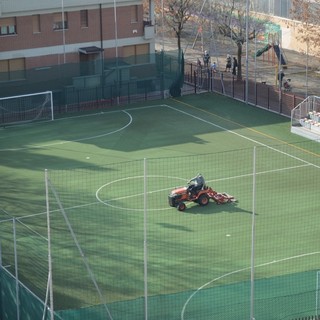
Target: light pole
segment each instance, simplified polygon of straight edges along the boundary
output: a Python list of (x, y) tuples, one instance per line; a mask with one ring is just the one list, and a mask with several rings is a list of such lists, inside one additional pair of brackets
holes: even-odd
[(257, 93), (257, 61), (257, 35), (259, 35), (262, 31), (260, 28), (257, 32), (257, 30), (254, 30), (254, 55), (255, 53), (254, 60), (254, 76), (255, 82), (254, 80), (255, 86), (255, 99), (256, 101)]
[(66, 52), (65, 45), (66, 47), (65, 40), (65, 19), (64, 15), (65, 17), (64, 8), (64, 0), (61, 0), (61, 5), (62, 21), (62, 29), (63, 45), (63, 62), (65, 65), (66, 61)]
[(118, 38), (117, 21), (117, 13), (116, 0), (113, 1), (114, 9), (113, 7), (114, 11), (114, 24), (115, 32), (114, 30), (115, 38), (115, 44), (116, 56), (116, 60), (118, 60)]
[(161, 17), (162, 33), (162, 51), (164, 51), (164, 0), (161, 0)]
[(257, 33), (255, 29), (254, 31), (254, 83), (256, 87), (257, 84)]
[(250, 0), (246, 0), (246, 86), (245, 101), (248, 105), (248, 97), (249, 87), (248, 89), (249, 84), (248, 77), (249, 65), (248, 61), (249, 41), (249, 4)]
[(255, 102), (256, 104), (257, 90), (257, 70), (256, 72), (257, 64), (257, 33), (255, 29), (254, 32), (254, 77), (255, 93)]
[(114, 26), (115, 44), (116, 62), (116, 88), (117, 104), (119, 104), (120, 103), (119, 98), (119, 70), (118, 51), (118, 38), (117, 19), (117, 11), (116, 0), (113, 1), (114, 17)]
[(306, 92), (305, 94), (307, 99), (308, 95), (308, 73), (309, 57), (309, 39), (307, 39), (306, 46)]

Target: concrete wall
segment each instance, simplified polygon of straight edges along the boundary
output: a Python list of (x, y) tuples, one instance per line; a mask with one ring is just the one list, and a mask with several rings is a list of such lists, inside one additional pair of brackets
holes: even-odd
[(302, 24), (300, 22), (289, 19), (279, 17), (263, 15), (264, 14), (258, 14), (262, 19), (266, 19), (280, 26), (281, 28), (281, 34), (282, 36), (280, 40), (282, 48), (299, 52), (306, 53), (308, 50), (308, 54), (312, 56), (319, 56), (319, 49), (310, 47), (307, 49), (307, 44), (301, 40), (299, 32)]

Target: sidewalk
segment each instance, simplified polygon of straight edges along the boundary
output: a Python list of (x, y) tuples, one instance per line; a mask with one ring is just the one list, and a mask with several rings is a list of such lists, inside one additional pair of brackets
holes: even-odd
[[(301, 96), (316, 95), (320, 96), (320, 73), (318, 70), (320, 67), (320, 58), (308, 57), (305, 54), (290, 50), (283, 50), (287, 63), (287, 68), (284, 68), (285, 77), (291, 79), (292, 92)], [(225, 66), (226, 55), (229, 54), (233, 56), (237, 56), (237, 49), (235, 44), (231, 40), (226, 38), (211, 40), (207, 45), (198, 37), (196, 41), (196, 36), (192, 30), (187, 26), (181, 41), (185, 56), (185, 61), (191, 62), (196, 64), (197, 58), (202, 59), (203, 50), (208, 50), (211, 55), (211, 62), (216, 61), (219, 72), (224, 72)], [(271, 61), (274, 56), (272, 47), (268, 53), (256, 58), (254, 49), (259, 49), (265, 44), (254, 43), (250, 43), (249, 48), (248, 61), (249, 69), (248, 74), (249, 78), (254, 79), (258, 82), (265, 82), (270, 85), (276, 85), (277, 79), (278, 60)], [(156, 34), (156, 50), (161, 50), (168, 51), (177, 50), (177, 40), (175, 36)], [(246, 77), (246, 44), (243, 45), (242, 66), (242, 76)], [(306, 66), (308, 63), (308, 71)]]

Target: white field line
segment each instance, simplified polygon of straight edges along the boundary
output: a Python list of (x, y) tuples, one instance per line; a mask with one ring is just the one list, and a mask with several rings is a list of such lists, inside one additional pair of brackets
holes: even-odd
[(125, 110), (121, 112), (123, 112), (129, 117), (128, 122), (123, 126), (113, 131), (108, 132), (100, 134), (101, 135), (90, 136), (73, 140), (67, 140), (45, 144), (37, 145), (31, 145), (27, 147), (19, 148), (14, 148), (0, 149), (0, 151), (18, 151), (30, 149), (37, 149), (54, 146), (58, 145), (62, 145), (70, 143), (85, 141), (103, 137), (117, 133), (127, 128), (132, 122), (132, 116)]
[[(216, 278), (211, 280), (200, 287), (190, 295), (183, 307), (181, 313), (181, 320), (184, 320), (184, 316), (187, 306), (193, 297), (200, 291), (212, 283), (217, 281), (223, 278), (225, 278), (231, 275), (243, 272), (251, 269), (251, 265), (250, 267), (247, 267), (229, 272), (222, 275)], [(284, 262), (290, 260), (302, 258), (309, 256), (314, 255), (320, 254), (319, 250), (318, 252), (305, 253), (303, 254), (297, 255), (290, 257), (284, 258), (277, 260), (275, 260), (258, 265), (254, 267), (257, 268), (267, 266), (278, 263)]]
[[(314, 164), (292, 155), (260, 142), (245, 136), (234, 131), (229, 130), (223, 127), (204, 119), (186, 112), (170, 106), (168, 107), (176, 111), (194, 118), (202, 122), (209, 124), (222, 130), (238, 136), (242, 138), (250, 141), (259, 145), (270, 149), (276, 152), (278, 152), (289, 157), (302, 162), (307, 166), (312, 166), (319, 169), (320, 166)], [(248, 270), (252, 267), (247, 267), (247, 268), (236, 270), (225, 274), (217, 278), (210, 281), (197, 289), (187, 300), (182, 309), (181, 316), (181, 320), (184, 320), (184, 316), (185, 310), (188, 304), (195, 294), (205, 287), (211, 283), (220, 279), (236, 273), (239, 273), (245, 270)], [(320, 253), (320, 252), (314, 252), (312, 253), (307, 253), (296, 256), (285, 258), (279, 260), (275, 260), (271, 262), (268, 262), (255, 267), (260, 267), (289, 260), (303, 257)]]
[[(136, 110), (140, 111), (141, 110), (160, 107), (165, 107), (179, 113), (181, 113), (190, 117), (218, 128), (229, 133), (250, 141), (259, 145), (263, 146), (297, 160), (303, 162), (305, 166), (310, 165), (320, 169), (320, 167), (314, 164), (294, 156), (272, 147), (233, 131), (225, 128), (221, 126), (209, 121), (176, 108), (165, 104), (157, 105), (133, 108), (125, 110), (118, 110), (104, 113), (108, 113), (125, 112), (129, 116), (130, 120), (125, 126), (114, 131), (103, 134), (98, 136), (88, 137), (82, 139), (74, 140), (77, 141), (81, 141), (90, 139), (94, 139), (94, 138), (113, 134), (125, 129), (127, 127), (132, 123), (132, 116), (126, 111), (129, 110), (131, 111)], [(298, 168), (303, 166), (294, 166), (296, 167), (284, 168), (273, 170), (263, 172), (268, 173), (275, 171), (288, 170)], [(229, 179), (235, 179), (240, 177), (249, 176), (253, 174), (251, 173), (247, 175), (237, 176), (215, 180), (211, 181), (219, 181)], [(16, 151), (29, 148), (23, 148), (21, 149), (0, 149), (0, 151), (10, 150), (11, 151)], [(94, 204), (94, 203), (82, 205), (68, 208), (73, 209), (79, 207), (83, 207)], [(79, 116), (75, 116), (74, 118), (84, 117), (93, 115), (81, 115)], [(66, 120), (71, 118), (62, 118), (54, 121), (61, 121)], [(38, 148), (50, 146), (55, 144), (49, 144), (47, 145), (38, 146)], [(32, 216), (36, 215), (38, 214), (25, 216), (19, 218), (21, 219)], [(74, 141), (64, 141), (66, 142), (60, 142), (59, 144), (74, 142)], [(108, 201), (124, 199), (125, 197), (109, 200)], [(136, 194), (138, 195), (126, 196), (128, 197), (141, 196), (141, 194)], [(261, 172), (256, 174), (263, 174)], [(163, 191), (162, 189), (158, 192)], [(152, 192), (157, 192), (156, 190)], [(97, 113), (96, 115), (101, 113)], [(37, 213), (42, 214), (44, 213)]]
[[(81, 205), (74, 206), (66, 208), (64, 207), (65, 211), (72, 210), (80, 208), (88, 207), (92, 205), (97, 205), (101, 203), (105, 204), (110, 206), (109, 202), (129, 199), (131, 198), (143, 196), (143, 193), (138, 193), (106, 200), (100, 199), (99, 195), (98, 195), (101, 190), (104, 187), (113, 183), (124, 181), (130, 179), (143, 178), (143, 176), (132, 176), (112, 181), (108, 183), (103, 185), (96, 190), (96, 195), (98, 202), (93, 202)], [(284, 171), (289, 170), (293, 170), (301, 168), (308, 166), (306, 163), (302, 165), (276, 169), (259, 172), (256, 173), (256, 175), (268, 174), (276, 172)], [(223, 181), (236, 179), (248, 177), (252, 176), (252, 172), (247, 174), (227, 177), (210, 180), (206, 180), (210, 184), (219, 181)], [(16, 218), (17, 220), (21, 220), (33, 217), (40, 215), (45, 215), (47, 212), (41, 212)], [(151, 191), (147, 192), (147, 194), (151, 194), (159, 192), (159, 193), (165, 191), (169, 191), (176, 187), (176, 185), (174, 186), (165, 188)], [(167, 177), (170, 178), (175, 178), (183, 181), (186, 183), (189, 179), (177, 177)], [(154, 209), (151, 211), (172, 209), (173, 208), (167, 207), (166, 208)], [(51, 210), (50, 213), (60, 212), (60, 208), (55, 210)], [(135, 209), (123, 208), (130, 211), (135, 210), (133, 211), (139, 210), (141, 211), (143, 209)], [(5, 222), (12, 220), (11, 218), (4, 220), (0, 221), (0, 223)], [(147, 176), (148, 178), (156, 176)]]
[(131, 116), (128, 111), (141, 110), (161, 107), (165, 107), (188, 116), (195, 119), (230, 133), (259, 145), (263, 146), (297, 160), (305, 163), (311, 166), (313, 166), (319, 169), (320, 166), (309, 162), (298, 157), (294, 156), (270, 146), (253, 139), (245, 136), (236, 132), (225, 128), (212, 122), (187, 112), (174, 107), (170, 106), (166, 104), (159, 104), (161, 105), (156, 105), (140, 107), (128, 109), (111, 111), (109, 112), (102, 112), (91, 115), (81, 115), (73, 117), (59, 119), (54, 121), (61, 121), (76, 118), (95, 116), (101, 114), (108, 114), (122, 112), (126, 113), (129, 117), (129, 122), (124, 126), (111, 132), (104, 133), (100, 135), (92, 136), (68, 141), (64, 141), (55, 143), (36, 146), (31, 146), (24, 148), (18, 148), (0, 149), (0, 151), (18, 151), (27, 149), (36, 148), (49, 147), (55, 145), (60, 145), (68, 143), (83, 141), (102, 137), (116, 133), (123, 130), (129, 126), (133, 121)]
[[(242, 138), (280, 153), (304, 163), (304, 165), (261, 172), (256, 174), (264, 174), (278, 171), (294, 169), (305, 166), (312, 166), (319, 169), (320, 166), (314, 164), (265, 144), (251, 138), (245, 136), (234, 131), (229, 130), (212, 122), (178, 109), (167, 105), (159, 105), (165, 107), (166, 107), (191, 117), (195, 119), (213, 126)], [(122, 110), (130, 117), (130, 121), (123, 127), (112, 132), (109, 132), (101, 135), (83, 138), (72, 141), (68, 141), (39, 146), (32, 146), (28, 148), (8, 149), (0, 149), (0, 151), (16, 151), (25, 149), (46, 147), (54, 145), (87, 140), (109, 135), (123, 130), (132, 123), (132, 117), (126, 110)], [(242, 269), (236, 270), (225, 274), (208, 282), (197, 289), (187, 300), (182, 309), (181, 316), (181, 320), (184, 320), (184, 315), (187, 305), (196, 294), (201, 290), (213, 282), (217, 281), (230, 275), (242, 272), (243, 271), (248, 270), (252, 267), (247, 267)], [(255, 266), (260, 267), (282, 262), (285, 261), (312, 255), (319, 254), (320, 252), (315, 252), (311, 253), (308, 253), (269, 262)], [(211, 180), (211, 182), (246, 177), (252, 175), (252, 173), (248, 174), (225, 178)], [(143, 195), (143, 193), (117, 198), (109, 201), (124, 199)], [(93, 203), (67, 208), (65, 210), (73, 209), (79, 207), (89, 206), (98, 203), (94, 202)], [(97, 189), (96, 196), (99, 202), (107, 203), (98, 198), (98, 191), (105, 186), (114, 182), (111, 182)], [(140, 110), (158, 106), (145, 106), (147, 107), (133, 108), (129, 110)], [(22, 219), (45, 213), (46, 212), (22, 217), (16, 219)], [(170, 189), (161, 189), (149, 192), (150, 193), (159, 192)], [(59, 210), (55, 210), (50, 212), (61, 211)], [(119, 179), (120, 180), (124, 180), (127, 178)], [(131, 179), (135, 177), (127, 177)]]
[(298, 157), (292, 155), (280, 150), (253, 139), (245, 136), (236, 132), (225, 128), (221, 126), (197, 116), (195, 116), (189, 113), (170, 106), (166, 106), (176, 111), (189, 116), (200, 121), (213, 126), (227, 132), (231, 134), (233, 134), (244, 139), (252, 142), (259, 145), (270, 149), (276, 152), (278, 152), (289, 157), (302, 162), (309, 165), (317, 168), (320, 169), (320, 166), (317, 165), (309, 162)]
[[(134, 211), (140, 211), (144, 209), (142, 208), (136, 209), (121, 207), (116, 206), (111, 204), (111, 202), (116, 201), (123, 200), (127, 200), (131, 198), (141, 197), (145, 194), (143, 192), (119, 197), (110, 199), (101, 199), (99, 195), (100, 191), (104, 188), (113, 184), (114, 183), (121, 182), (127, 180), (139, 178), (143, 179), (143, 176), (131, 176), (133, 177), (128, 177), (112, 181), (103, 185), (97, 189), (96, 193), (96, 197), (98, 201), (106, 205), (110, 206), (114, 208), (123, 209)], [(268, 174), (281, 171), (292, 170), (308, 166), (310, 166), (306, 164), (302, 165), (276, 169), (265, 171), (258, 172), (256, 175)], [(239, 175), (235, 176), (216, 179), (211, 180), (207, 180), (208, 183), (212, 182), (223, 181), (242, 178), (249, 177), (253, 175), (253, 173), (249, 173), (247, 174)], [(165, 191), (170, 191), (175, 187), (168, 187), (170, 188), (159, 189), (147, 192), (147, 194), (151, 194), (158, 193)], [(167, 207), (166, 208), (162, 208), (150, 209), (149, 207), (148, 211), (155, 211), (171, 209), (171, 208)], [(185, 184), (188, 180), (183, 178), (173, 177), (168, 176), (164, 178), (172, 179), (173, 178), (185, 181)], [(147, 178), (156, 177), (165, 177), (163, 176), (147, 176)]]
[(17, 223), (18, 222), (33, 233), (46, 241), (48, 241), (48, 238), (45, 237), (36, 231), (34, 230), (29, 226), (22, 222), (21, 223), (21, 219), (16, 219)]
[[(10, 218), (3, 220), (0, 221), (0, 223), (11, 222), (13, 222), (13, 218), (14, 219), (19, 223), (28, 229), (33, 233), (46, 240), (46, 241), (49, 240), (45, 237), (41, 235), (41, 234), (34, 230), (32, 228), (20, 221), (22, 219), (16, 218), (16, 219), (7, 212), (6, 210), (2, 209), (0, 210), (12, 218)], [(38, 215), (40, 214), (35, 214)], [(34, 214), (33, 216), (35, 216)]]
[[(67, 121), (71, 119), (75, 119), (87, 117), (92, 117), (104, 115), (107, 115), (115, 113), (125, 113), (129, 116), (130, 120), (128, 124), (123, 127), (111, 132), (108, 132), (100, 135), (94, 136), (89, 136), (84, 138), (73, 140), (68, 140), (60, 142), (42, 145), (34, 146), (30, 146), (22, 148), (14, 148), (0, 149), (0, 153), (2, 151), (18, 151), (30, 149), (34, 149), (38, 148), (47, 147), (69, 143), (83, 141), (92, 139), (102, 137), (116, 133), (123, 130), (124, 129), (129, 125), (132, 123), (132, 118), (130, 114), (129, 113), (130, 110), (140, 110), (154, 108), (162, 107), (166, 107), (168, 106), (162, 104), (160, 105), (155, 105), (142, 107), (138, 107), (125, 110), (115, 110), (104, 112), (100, 112), (92, 114), (80, 115), (64, 118), (56, 119), (54, 120), (55, 122), (60, 121)], [(22, 125), (22, 124), (18, 126), (32, 126), (40, 124), (42, 124), (45, 122), (52, 123), (52, 120), (48, 121), (41, 121), (43, 122)]]

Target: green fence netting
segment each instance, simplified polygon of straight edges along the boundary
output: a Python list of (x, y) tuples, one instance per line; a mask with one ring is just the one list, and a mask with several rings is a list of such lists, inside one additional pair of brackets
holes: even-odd
[[(318, 230), (319, 220), (318, 203), (319, 159), (317, 153), (305, 152), (301, 145), (284, 145), (257, 148), (254, 161), (252, 148), (217, 153), (130, 161), (83, 168), (48, 172), (51, 234), (53, 299), (55, 312), (63, 320), (102, 319), (124, 320), (157, 319), (249, 319), (253, 303), (255, 318), (263, 320), (278, 319), (290, 319), (317, 314), (319, 310), (319, 255)], [(48, 276), (46, 213), (17, 219), (16, 236), (19, 277), (43, 302), (46, 295)], [(226, 191), (239, 199), (238, 203), (221, 205), (213, 203), (203, 207), (191, 201), (184, 213), (172, 208), (167, 203), (169, 191), (184, 184), (198, 172), (202, 173), (208, 185), (221, 192)], [(15, 287), (1, 272), (2, 319), (6, 320), (7, 291), (14, 297)], [(14, 247), (7, 246), (1, 262), (14, 275)], [(13, 242), (12, 222), (0, 222), (1, 242)], [(21, 309), (28, 310), (29, 299), (21, 297)], [(255, 208), (253, 216), (253, 187), (255, 187)], [(255, 236), (251, 235), (253, 219), (255, 219)], [(14, 309), (14, 298), (7, 303)], [(254, 252), (254, 269), (251, 261)]]
[(0, 89), (0, 97), (7, 97), (46, 91), (53, 91), (55, 105), (59, 106), (72, 105), (80, 106), (88, 102), (114, 99), (122, 97), (128, 101), (138, 95), (149, 95), (153, 94), (159, 96), (163, 95), (165, 90), (169, 90), (173, 83), (181, 87), (183, 77), (182, 73), (184, 72), (182, 64), (184, 60), (178, 52), (157, 52), (153, 54), (147, 54), (123, 58), (114, 59), (98, 59), (88, 62), (70, 63), (44, 66), (40, 68), (28, 69), (24, 71), (19, 71), (7, 73), (0, 73), (0, 79), (3, 81)]

